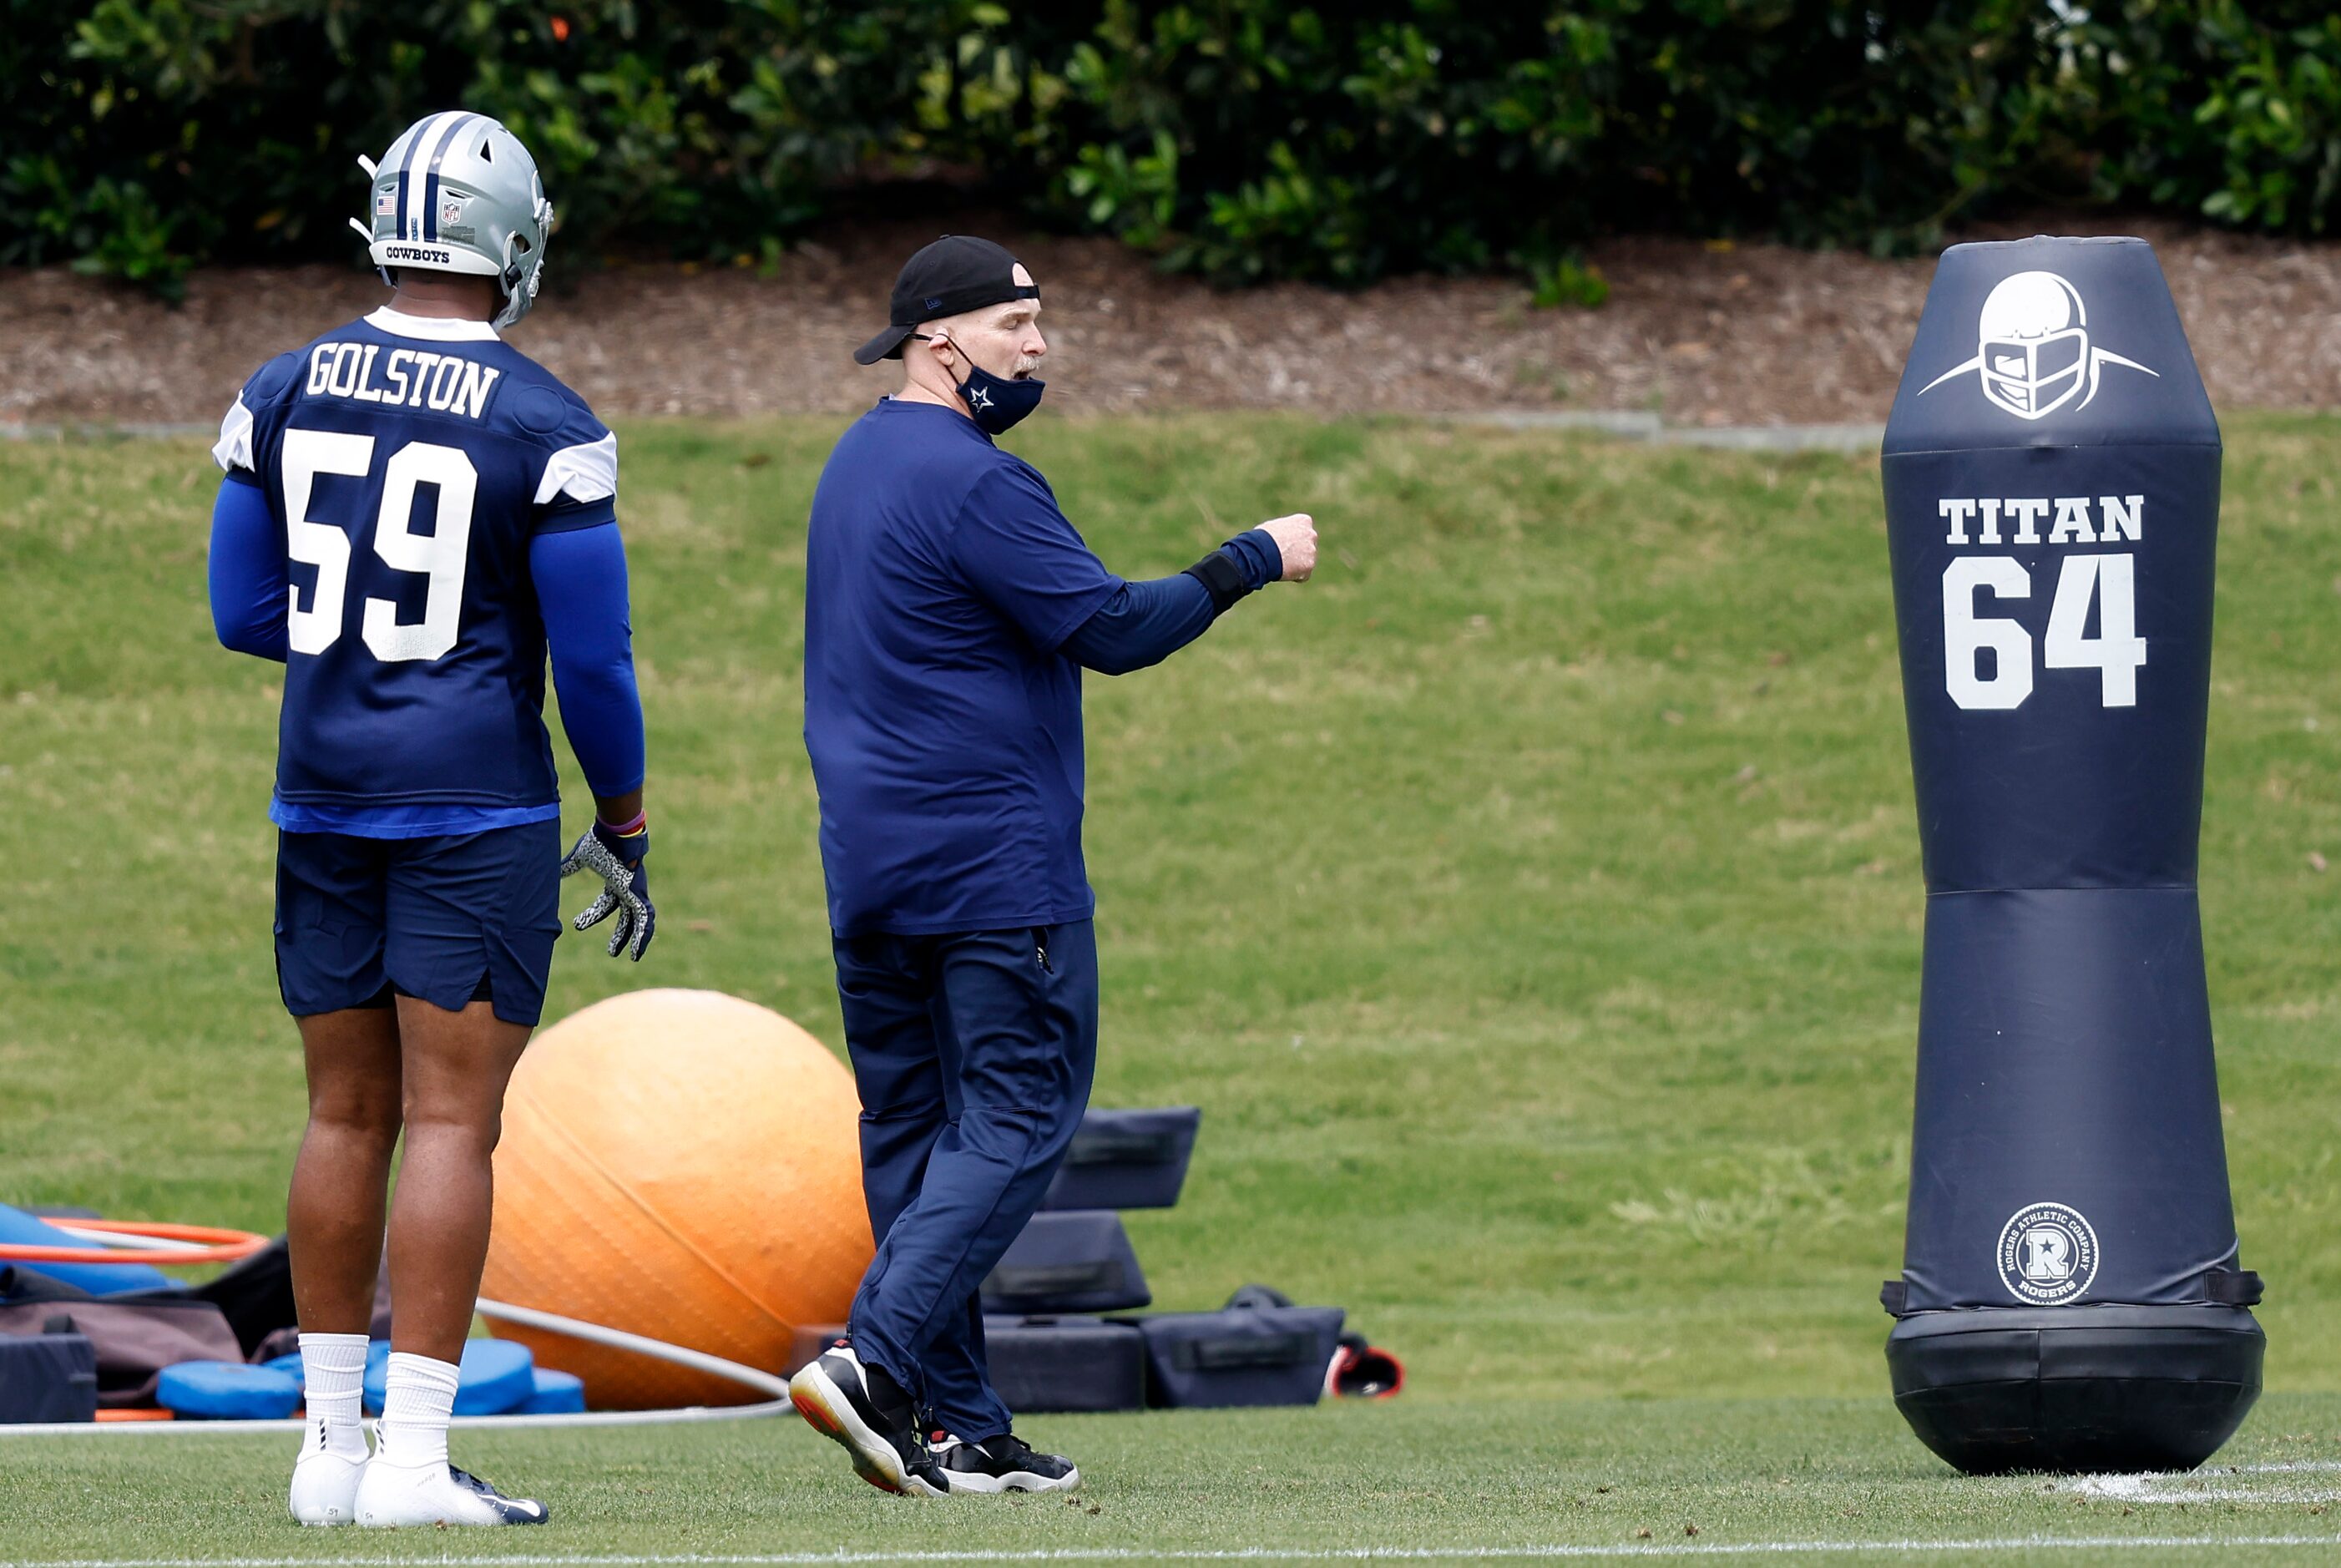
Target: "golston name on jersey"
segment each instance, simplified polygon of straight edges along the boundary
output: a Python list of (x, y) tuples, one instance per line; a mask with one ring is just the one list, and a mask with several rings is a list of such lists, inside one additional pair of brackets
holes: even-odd
[(482, 419), (503, 369), (463, 355), (403, 346), (387, 348), (375, 342), (329, 340), (314, 345), (307, 352), (305, 395), (312, 398), (329, 396), (362, 403), (452, 413), (476, 421)]

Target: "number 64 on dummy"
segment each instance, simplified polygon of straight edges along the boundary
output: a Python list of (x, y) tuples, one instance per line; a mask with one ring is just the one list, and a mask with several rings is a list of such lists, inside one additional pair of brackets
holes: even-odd
[[(2034, 566), (2010, 554), (1957, 555), (1943, 568), (1942, 602), (1946, 691), (1959, 708), (1970, 710), (2009, 710), (2021, 706), (2035, 689), (2034, 636), (2017, 617), (1987, 614), (1985, 602), (2032, 599), (2036, 569), (2047, 579), (2049, 562)], [(2135, 554), (2127, 552), (2065, 554), (2054, 574), (2055, 587), (2038, 664), (2046, 669), (2097, 671), (2102, 707), (2130, 707), (2137, 704), (2137, 671), (2147, 660), (2147, 641), (2137, 633)], [(2142, 542), (2146, 504), (2144, 494), (2048, 498), (1944, 497), (1938, 503), (1948, 546), (2010, 546), (2032, 548), (2051, 547), (2086, 546)]]

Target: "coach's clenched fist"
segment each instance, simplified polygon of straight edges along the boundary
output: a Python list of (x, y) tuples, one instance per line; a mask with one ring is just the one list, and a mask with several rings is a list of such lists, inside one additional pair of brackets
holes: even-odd
[(1304, 582), (1312, 574), (1317, 560), (1317, 533), (1310, 514), (1296, 514), (1271, 520), (1258, 526), (1276, 543), (1282, 560), (1281, 581)]

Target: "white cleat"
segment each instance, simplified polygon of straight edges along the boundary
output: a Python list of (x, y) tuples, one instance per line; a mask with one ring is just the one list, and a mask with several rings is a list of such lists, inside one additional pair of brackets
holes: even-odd
[(357, 1495), (361, 1478), (369, 1464), (365, 1453), (348, 1457), (322, 1446), (322, 1428), (314, 1440), (305, 1444), (296, 1463), (288, 1499), (292, 1515), (302, 1526), (345, 1526), (355, 1523)]
[(355, 1496), (356, 1523), (364, 1528), (451, 1525), (473, 1526), (542, 1524), (549, 1518), (549, 1512), (540, 1501), (506, 1498), (490, 1484), (450, 1464), (407, 1467), (388, 1465), (378, 1457), (366, 1465)]

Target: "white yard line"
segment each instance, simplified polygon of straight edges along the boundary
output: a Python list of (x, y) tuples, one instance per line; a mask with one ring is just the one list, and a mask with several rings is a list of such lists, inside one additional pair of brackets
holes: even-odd
[(802, 1553), (762, 1554), (472, 1555), (450, 1552), (413, 1556), (75, 1559), (0, 1561), (0, 1568), (310, 1568), (322, 1562), (344, 1562), (372, 1568), (457, 1568), (467, 1563), (499, 1568), (817, 1568), (821, 1565), (977, 1563), (1006, 1563), (1335, 1562), (1439, 1562), (1935, 1553), (2022, 1551), (2048, 1552), (2228, 1551), (2239, 1547), (2334, 1550), (2341, 1546), (2341, 1534), (2246, 1536), (2019, 1536), (1967, 1539), (1815, 1540), (1704, 1543), (1690, 1542), (1429, 1548), (1395, 1547), (1198, 1549), (1091, 1548)]
[(2197, 1502), (2296, 1503), (2341, 1499), (2341, 1483), (2304, 1483), (2285, 1478), (2335, 1475), (2341, 1471), (2341, 1461), (2300, 1461), (2246, 1466), (2214, 1466), (2190, 1473), (2160, 1473), (2084, 1477), (2071, 1483), (2069, 1490), (2078, 1494), (2135, 1503), (2182, 1503)]

